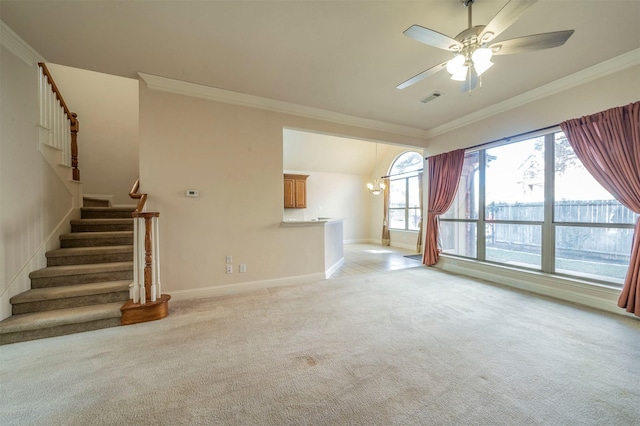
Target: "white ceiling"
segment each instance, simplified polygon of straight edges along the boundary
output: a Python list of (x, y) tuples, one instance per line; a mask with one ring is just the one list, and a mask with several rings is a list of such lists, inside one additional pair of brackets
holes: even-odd
[[(483, 87), (468, 94), (460, 93), (457, 83), (449, 80), (445, 71), (403, 90), (394, 87), (410, 77), (449, 58), (448, 53), (408, 38), (401, 33), (415, 23), (454, 37), (467, 26), (467, 9), (457, 0), (397, 1), (267, 1), (153, 1), (26, 1), (0, 0), (0, 19), (50, 62), (131, 78), (141, 72), (378, 121), (425, 130), (431, 129), (640, 47), (640, 0), (540, 0), (497, 39), (501, 40), (537, 33), (573, 29), (575, 33), (564, 46), (549, 50), (494, 58), (495, 66), (483, 76)], [(475, 0), (473, 25), (486, 24), (501, 8), (507, 0)], [(425, 105), (417, 101), (435, 91), (443, 92), (442, 98)]]

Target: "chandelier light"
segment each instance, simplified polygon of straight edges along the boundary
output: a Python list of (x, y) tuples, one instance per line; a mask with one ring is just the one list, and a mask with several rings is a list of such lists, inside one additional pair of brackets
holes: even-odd
[[(369, 183), (368, 182), (367, 187), (371, 194), (376, 195), (378, 195), (383, 192), (386, 186), (383, 182), (378, 182), (380, 181), (376, 178), (375, 178), (373, 183)], [(377, 176), (378, 175), (377, 170), (377, 144), (376, 142), (375, 151), (375, 176)]]

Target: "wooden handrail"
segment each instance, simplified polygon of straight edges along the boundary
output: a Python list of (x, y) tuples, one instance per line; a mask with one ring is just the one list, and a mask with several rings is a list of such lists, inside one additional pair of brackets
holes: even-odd
[(78, 154), (77, 135), (79, 131), (79, 122), (77, 118), (77, 114), (70, 111), (45, 63), (39, 62), (38, 64), (44, 74), (47, 78), (57, 99), (62, 107), (66, 115), (70, 122), (71, 144), (71, 162), (73, 181), (80, 181), (80, 175), (78, 165)]
[(53, 91), (56, 95), (57, 98), (60, 102), (67, 116), (72, 123), (75, 119), (67, 106), (48, 69), (45, 63), (39, 62), (38, 64), (42, 69), (43, 73), (47, 76), (48, 80), (52, 87)]
[(130, 198), (139, 200), (136, 208), (133, 214), (137, 214), (142, 212), (144, 208), (147, 198), (147, 194), (139, 192), (140, 182), (139, 176), (135, 182), (129, 194)]

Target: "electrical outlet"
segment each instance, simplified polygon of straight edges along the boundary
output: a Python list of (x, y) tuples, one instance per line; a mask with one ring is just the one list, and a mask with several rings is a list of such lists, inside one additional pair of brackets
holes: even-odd
[(230, 255), (226, 256), (226, 262), (227, 264), (231, 264), (232, 262), (232, 257), (233, 256)]
[(233, 265), (229, 264), (227, 264), (226, 267), (226, 273), (229, 274), (233, 273)]
[(240, 273), (244, 273), (247, 272), (247, 265), (245, 264), (240, 264), (239, 267), (239, 271)]

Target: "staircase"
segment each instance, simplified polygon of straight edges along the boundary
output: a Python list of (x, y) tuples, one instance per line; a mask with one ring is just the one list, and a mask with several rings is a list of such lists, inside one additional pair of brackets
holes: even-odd
[(11, 298), (12, 316), (0, 322), (0, 345), (117, 326), (121, 325), (121, 308), (129, 299), (129, 286), (133, 278), (133, 208), (99, 207), (83, 207), (81, 211), (81, 219), (71, 221), (71, 233), (60, 236), (60, 248), (46, 253), (47, 267), (30, 273), (32, 289)]

